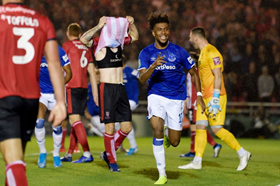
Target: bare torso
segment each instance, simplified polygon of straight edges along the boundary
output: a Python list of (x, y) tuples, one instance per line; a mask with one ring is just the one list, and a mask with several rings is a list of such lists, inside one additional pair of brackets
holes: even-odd
[[(100, 82), (108, 83), (117, 84), (123, 83), (123, 67), (115, 67), (113, 68), (101, 68), (99, 69), (100, 75)], [(101, 50), (96, 53), (95, 58), (98, 61), (102, 60), (105, 57), (106, 53), (106, 48), (102, 48)], [(114, 52), (115, 52), (119, 49), (117, 48), (109, 48)]]

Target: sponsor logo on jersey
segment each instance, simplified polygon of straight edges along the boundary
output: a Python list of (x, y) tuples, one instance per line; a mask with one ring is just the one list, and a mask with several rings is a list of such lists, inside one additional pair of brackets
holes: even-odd
[(220, 65), (221, 63), (221, 61), (219, 57), (214, 57), (216, 58), (213, 58), (214, 65)]
[(122, 61), (122, 58), (119, 58), (115, 59), (110, 59), (110, 62), (117, 62)]
[(62, 55), (63, 60), (66, 62), (68, 61), (68, 57), (66, 53), (63, 57)]
[(163, 65), (156, 67), (155, 70), (163, 70), (167, 69), (168, 70), (172, 70), (176, 69), (176, 66), (174, 65), (169, 65), (163, 64)]
[(41, 62), (40, 67), (44, 67), (42, 68), (47, 67), (48, 67), (48, 64), (46, 63), (42, 63)]
[(187, 59), (190, 64), (193, 64), (194, 62), (192, 58), (191, 57), (190, 55)]

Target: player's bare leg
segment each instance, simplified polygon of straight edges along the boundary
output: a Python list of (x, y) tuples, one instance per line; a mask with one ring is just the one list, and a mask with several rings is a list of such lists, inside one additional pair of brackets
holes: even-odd
[(1, 142), (0, 143), (0, 150), (3, 156), (5, 162), (6, 168), (6, 185), (10, 185), (14, 184), (19, 185), (26, 186), (28, 185), (27, 181), (26, 172), (26, 165), (23, 160), (23, 152), (24, 152), (21, 139), (16, 138), (14, 139), (8, 139)]

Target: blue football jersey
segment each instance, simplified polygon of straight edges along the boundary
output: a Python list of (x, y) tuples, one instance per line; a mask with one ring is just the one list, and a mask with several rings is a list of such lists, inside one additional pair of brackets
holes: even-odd
[[(54, 93), (53, 87), (51, 82), (49, 74), (47, 60), (46, 62), (45, 56), (43, 56), (41, 61), (40, 68), (39, 84), (41, 92), (42, 93)], [(70, 62), (67, 55), (63, 49), (59, 46), (58, 45), (59, 56), (62, 68), (63, 67), (67, 65), (70, 65)]]
[(91, 84), (89, 82), (88, 85), (88, 96), (87, 105), (88, 111), (91, 116), (94, 116), (99, 115), (99, 108), (95, 103), (93, 99), (92, 90)]
[(132, 100), (136, 102), (137, 105), (138, 103), (138, 98), (139, 94), (138, 85), (138, 72), (137, 70), (130, 68), (132, 67), (125, 66), (125, 68), (123, 70), (123, 82), (125, 86), (127, 94), (129, 100)]
[(148, 85), (147, 89), (148, 91), (148, 95), (153, 94), (159, 95), (171, 99), (182, 100), (186, 100), (186, 85), (185, 81), (186, 79), (186, 75), (183, 70), (183, 67), (189, 70), (196, 64), (194, 62), (187, 51), (181, 47), (170, 42), (169, 42), (167, 47), (164, 49), (157, 49), (154, 44), (149, 45), (140, 52), (138, 61), (139, 65), (138, 70), (144, 69), (148, 69), (154, 62), (157, 58), (160, 52), (161, 56), (165, 56), (163, 60), (167, 62), (162, 65), (157, 67), (152, 74), (148, 81)]

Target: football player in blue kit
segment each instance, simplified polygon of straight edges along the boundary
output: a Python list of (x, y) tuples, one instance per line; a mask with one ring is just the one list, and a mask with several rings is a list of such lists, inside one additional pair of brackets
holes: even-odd
[[(39, 83), (41, 95), (39, 101), (39, 109), (36, 122), (35, 129), (35, 134), (40, 151), (38, 162), (38, 166), (43, 169), (46, 165), (46, 161), (47, 153), (45, 146), (45, 126), (44, 128), (45, 116), (47, 110), (51, 110), (56, 103), (54, 94), (54, 90), (51, 82), (48, 69), (48, 65), (46, 60), (44, 55), (41, 61), (40, 70)], [(62, 134), (62, 127), (61, 125), (57, 127), (53, 127), (53, 133), (52, 133), (54, 145), (53, 155), (54, 167), (62, 167), (61, 161), (59, 155), (59, 151), (61, 146)], [(59, 45), (58, 48), (61, 65), (65, 73), (64, 80), (65, 85), (72, 77), (72, 73), (69, 60), (67, 55), (63, 49)]]
[(183, 114), (184, 102), (186, 98), (186, 75), (183, 69), (185, 68), (191, 75), (197, 92), (197, 104), (200, 104), (203, 111), (205, 110), (205, 104), (203, 102), (199, 77), (195, 68), (195, 64), (187, 51), (181, 47), (170, 42), (169, 41), (169, 20), (167, 14), (154, 12), (150, 14), (148, 21), (152, 34), (155, 38), (155, 42), (145, 48), (140, 52), (138, 61), (139, 65), (138, 69), (139, 73), (139, 79), (141, 83), (148, 81), (148, 88), (147, 86), (148, 95), (147, 99), (148, 103), (148, 118), (150, 121), (153, 132), (153, 153), (155, 157), (159, 174), (159, 178), (154, 184), (165, 184), (167, 181), (167, 176), (165, 170), (165, 152), (164, 147), (169, 147), (171, 145), (175, 147), (179, 145), (181, 135)]

